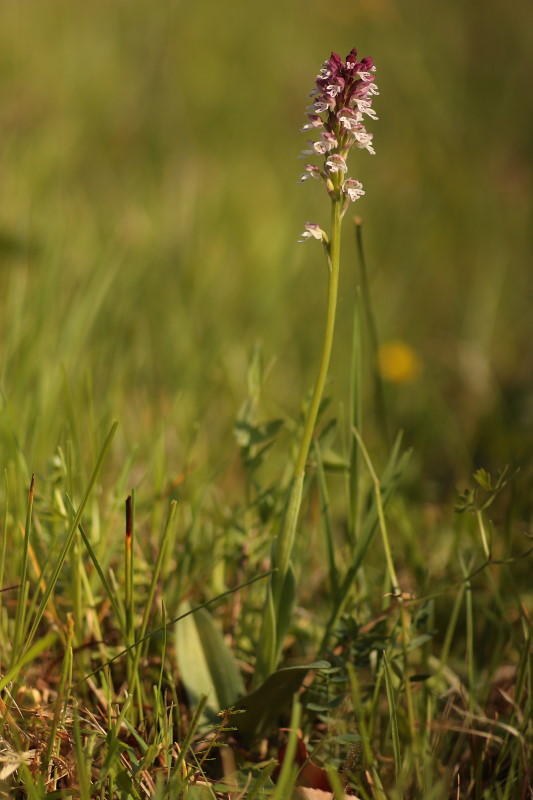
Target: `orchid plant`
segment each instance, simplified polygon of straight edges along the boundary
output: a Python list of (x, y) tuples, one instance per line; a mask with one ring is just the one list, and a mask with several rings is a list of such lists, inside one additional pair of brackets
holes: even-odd
[(274, 670), (279, 660), (282, 642), (291, 618), (296, 589), (291, 559), (301, 505), (306, 466), (329, 368), (335, 325), (340, 259), (341, 221), (350, 203), (358, 200), (364, 193), (361, 181), (347, 176), (349, 151), (354, 147), (375, 153), (372, 143), (373, 135), (365, 129), (365, 118), (378, 119), (371, 103), (378, 90), (373, 78), (375, 69), (372, 58), (366, 57), (359, 61), (354, 47), (343, 61), (337, 53), (332, 53), (319, 72), (311, 95), (312, 103), (307, 109), (308, 122), (303, 127), (303, 132), (316, 131), (319, 139), (308, 141), (309, 147), (302, 152), (303, 157), (318, 156), (323, 159), (322, 165), (306, 164), (300, 181), (317, 180), (323, 182), (331, 201), (331, 227), (329, 236), (317, 223), (307, 222), (299, 242), (315, 239), (323, 243), (328, 265), (328, 300), (324, 336), (317, 377), (306, 416), (286, 505), (278, 534), (273, 547), (272, 565), (274, 569), (269, 588), (259, 647), (256, 681), (264, 678)]

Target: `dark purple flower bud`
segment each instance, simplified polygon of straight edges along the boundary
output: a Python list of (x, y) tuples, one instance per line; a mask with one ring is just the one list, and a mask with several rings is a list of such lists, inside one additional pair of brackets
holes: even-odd
[(353, 69), (357, 63), (357, 52), (358, 52), (356, 48), (353, 48), (346, 58), (346, 64), (349, 68)]
[(336, 71), (342, 67), (343, 63), (341, 57), (336, 53), (332, 52), (330, 58), (326, 63), (331, 69)]
[(360, 71), (374, 71), (374, 63), (372, 57), (366, 57), (361, 60), (361, 64), (362, 70)]

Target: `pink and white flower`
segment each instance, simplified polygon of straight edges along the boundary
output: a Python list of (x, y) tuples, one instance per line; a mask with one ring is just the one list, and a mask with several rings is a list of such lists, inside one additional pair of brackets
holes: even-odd
[(339, 153), (334, 153), (329, 155), (325, 162), (326, 171), (330, 174), (339, 173), (343, 173), (347, 172), (347, 165), (345, 159)]
[(350, 179), (345, 180), (342, 186), (342, 192), (348, 197), (350, 201), (354, 202), (360, 197), (365, 194), (361, 182), (357, 180), (348, 178)]
[(324, 230), (316, 223), (307, 222), (305, 225), (305, 229), (300, 238), (298, 242), (304, 242), (310, 239), (310, 238), (314, 238), (322, 242), (327, 245), (329, 241), (328, 237)]

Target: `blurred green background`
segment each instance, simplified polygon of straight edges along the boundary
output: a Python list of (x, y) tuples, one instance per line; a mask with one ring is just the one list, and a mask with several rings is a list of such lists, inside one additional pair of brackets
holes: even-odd
[[(382, 341), (400, 341), (411, 347), (423, 366), (416, 380), (386, 385), (392, 430), (403, 427), (416, 452), (415, 469), (429, 477), (424, 493), (445, 494), (476, 465), (494, 469), (509, 463), (530, 470), (533, 420), (533, 330), (530, 231), (533, 15), (527, 0), (430, 3), (419, 0), (353, 0), (349, 2), (196, 2), (34, 0), (0, 3), (0, 436), (4, 448), (14, 445), (31, 470), (43, 469), (74, 416), (80, 429), (120, 418), (123, 453), (137, 445), (141, 473), (162, 436), (177, 471), (193, 456), (211, 471), (236, 454), (231, 435), (233, 419), (246, 393), (246, 364), (254, 342), (263, 339), (267, 360), (275, 357), (266, 388), (264, 414), (295, 414), (313, 379), (324, 310), (326, 273), (320, 246), (296, 242), (307, 219), (328, 226), (328, 199), (319, 184), (299, 184), (305, 106), (318, 69), (333, 49), (344, 55), (354, 46), (377, 62), (379, 122), (371, 123), (377, 155), (356, 151), (349, 172), (363, 181), (367, 193), (353, 210), (362, 217), (376, 321)], [(330, 393), (336, 401), (346, 397), (354, 292), (358, 277), (353, 233), (347, 218), (338, 324)]]

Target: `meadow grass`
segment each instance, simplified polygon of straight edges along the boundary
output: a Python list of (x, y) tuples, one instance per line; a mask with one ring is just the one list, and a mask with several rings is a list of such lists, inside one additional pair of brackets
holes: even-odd
[[(56, 798), (290, 797), (296, 784), (369, 798), (531, 798), (531, 638), (531, 412), (533, 397), (528, 351), (532, 334), (528, 253), (527, 79), (530, 54), (528, 3), (490, 0), (481, 9), (455, 0), (436, 10), (419, 1), (339, 2), (334, 9), (274, 2), (260, 11), (237, 4), (99, 3), (76, 7), (64, 0), (0, 6), (0, 437), (3, 469), (0, 490), (0, 790), (5, 797)], [(296, 243), (306, 218), (327, 226), (329, 211), (322, 193), (297, 185), (303, 114), (313, 77), (331, 48), (346, 53), (355, 44), (377, 61), (380, 90), (375, 158), (355, 158), (367, 193), (344, 223), (335, 341), (327, 383), (307, 456), (296, 530), (284, 563), (291, 587), (280, 587), (271, 550), (288, 500), (321, 346), (327, 275), (319, 248)], [(278, 638), (264, 645), (269, 592), (275, 600)]]

